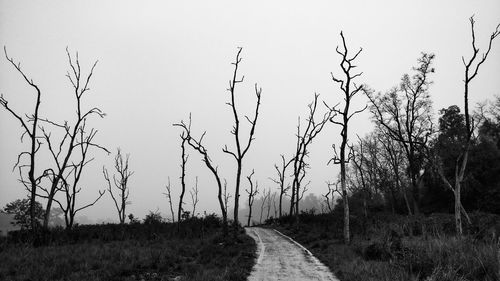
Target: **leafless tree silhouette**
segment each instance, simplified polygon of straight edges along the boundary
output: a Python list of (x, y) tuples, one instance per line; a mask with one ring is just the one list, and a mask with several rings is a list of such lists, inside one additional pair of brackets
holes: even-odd
[(264, 211), (264, 207), (266, 203), (267, 200), (269, 200), (269, 192), (265, 192), (267, 191), (265, 189), (261, 197), (261, 201), (260, 214), (259, 224), (262, 224), (262, 219)]
[(470, 117), (469, 108), (469, 84), (477, 75), (480, 67), (486, 60), (490, 52), (492, 45), (492, 43), (500, 33), (500, 24), (498, 24), (495, 30), (490, 36), (487, 50), (478, 58), (479, 49), (476, 45), (476, 40), (474, 26), (476, 24), (473, 16), (469, 18), (471, 26), (472, 48), (473, 50), (472, 55), (468, 61), (462, 56), (462, 61), (465, 67), (464, 90), (464, 109), (466, 128), (466, 139), (461, 153), (456, 160), (455, 171), (454, 185), (452, 185), (445, 175), (443, 170), (442, 165), (438, 164), (438, 173), (445, 184), (454, 194), (455, 202), (454, 207), (455, 215), (456, 231), (459, 236), (462, 236), (463, 232), (462, 225), (462, 213), (466, 218), (470, 224), (470, 219), (461, 202), (461, 188), (466, 172), (466, 168), (470, 149), (474, 131), (474, 120)]
[(193, 207), (192, 214), (192, 216), (196, 216), (195, 210), (196, 212), (196, 207), (199, 201), (198, 196), (199, 191), (198, 188), (198, 177), (196, 176), (195, 182), (195, 186), (189, 191), (190, 193), (191, 198)]
[(118, 179), (114, 174), (113, 177), (113, 182), (114, 186), (118, 189), (118, 193), (116, 198), (112, 190), (111, 180), (108, 173), (107, 169), (103, 166), (103, 173), (104, 177), (107, 182), (108, 186), (108, 191), (111, 196), (113, 200), (119, 216), (120, 224), (124, 224), (126, 216), (126, 205), (130, 204), (128, 200), (130, 190), (128, 184), (128, 179), (135, 173), (129, 170), (129, 154), (127, 154), (124, 161), (120, 148), (118, 148), (117, 153), (114, 159), (115, 161), (115, 169), (118, 175)]
[(184, 130), (183, 134), (185, 134), (187, 139), (190, 146), (201, 154), (204, 160), (202, 160), (215, 177), (218, 187), (218, 199), (222, 214), (223, 218), (223, 231), (225, 237), (227, 233), (227, 204), (228, 203), (224, 204), (222, 185), (220, 177), (218, 173), (218, 168), (213, 165), (211, 160), (205, 147), (202, 143), (204, 137), (206, 133), (205, 131), (198, 140), (191, 136), (191, 115), (190, 115), (188, 124), (181, 120), (181, 122), (173, 125), (178, 126)]
[[(43, 191), (43, 194), (37, 191), (33, 192), (33, 186), (29, 187), (25, 184), (32, 194), (48, 199), (44, 218), (43, 227), (46, 229), (48, 225), (52, 203), (55, 201), (59, 204), (65, 213), (66, 227), (71, 228), (73, 224), (74, 217), (76, 212), (94, 205), (101, 197), (105, 193), (100, 191), (97, 198), (94, 202), (79, 208), (76, 207), (76, 196), (81, 190), (78, 185), (83, 169), (93, 158), (87, 160), (87, 153), (89, 148), (93, 147), (109, 153), (107, 149), (96, 143), (93, 140), (97, 133), (97, 129), (91, 128), (90, 131), (87, 127), (87, 122), (88, 118), (94, 115), (102, 118), (106, 115), (99, 108), (94, 107), (86, 111), (82, 108), (82, 104), (83, 96), (90, 90), (89, 85), (97, 60), (92, 66), (87, 76), (82, 76), (82, 72), (79, 59), (78, 53), (76, 53), (76, 58), (72, 58), (68, 49), (66, 49), (70, 70), (66, 75), (72, 86), (76, 103), (76, 118), (72, 127), (67, 120), (63, 123), (58, 123), (45, 118), (39, 118), (37, 113), (30, 117), (31, 122), (36, 123), (38, 128), (43, 133), (42, 137), (36, 136), (36, 129), (35, 134), (29, 133), (30, 137), (43, 138), (47, 144), (50, 154), (54, 161), (56, 169), (44, 169), (43, 175), (34, 180), (40, 182), (43, 177), (49, 178), (51, 184), (50, 188), (39, 186), (39, 190)], [(63, 136), (57, 144), (53, 143), (52, 134), (40, 124), (44, 124), (63, 130)], [(58, 191), (65, 193), (65, 206), (60, 200), (56, 200), (55, 196)], [(36, 85), (23, 74), (28, 83), (37, 89)], [(22, 178), (22, 169), (20, 165), (21, 182), (26, 183)], [(73, 154), (76, 148), (79, 153), (78, 157)], [(29, 182), (32, 182), (33, 175), (29, 175)], [(16, 69), (22, 73), (19, 64)], [(7, 108), (6, 101), (1, 103)], [(41, 142), (37, 140), (39, 149)], [(25, 167), (31, 166), (29, 165), (22, 165)], [(35, 153), (31, 153), (33, 158)], [(70, 178), (73, 182), (68, 182)], [(27, 152), (23, 154), (31, 154)]]
[[(24, 151), (18, 154), (17, 161), (13, 169), (18, 168), (21, 176), (20, 180), (23, 184), (30, 192), (30, 218), (33, 235), (36, 230), (36, 218), (35, 208), (37, 188), (43, 176), (35, 177), (36, 159), (36, 154), (40, 148), (41, 142), (38, 135), (39, 111), (41, 100), (41, 91), (37, 85), (22, 71), (20, 63), (14, 63), (13, 58), (9, 57), (5, 45), (4, 48), (4, 53), (6, 58), (10, 63), (21, 75), (30, 87), (34, 89), (36, 93), (35, 104), (32, 115), (24, 114), (25, 118), (20, 114), (13, 110), (8, 104), (8, 102), (2, 94), (0, 97), (0, 103), (13, 117), (19, 121), (23, 129), (23, 132), (21, 136), (21, 143), (26, 134), (30, 139), (30, 147), (29, 151)], [(28, 181), (23, 180), (22, 170), (26, 168), (28, 169)], [(22, 164), (20, 159), (24, 156), (29, 156), (29, 164)]]
[(234, 225), (238, 226), (239, 197), (242, 167), (243, 163), (243, 159), (250, 147), (253, 140), (259, 112), (262, 89), (257, 87), (255, 83), (255, 94), (257, 98), (255, 109), (254, 118), (252, 119), (245, 115), (246, 120), (250, 123), (251, 127), (248, 137), (248, 141), (246, 146), (242, 146), (240, 138), (240, 123), (235, 100), (235, 95), (236, 85), (243, 82), (244, 76), (240, 79), (237, 78), (237, 72), (241, 59), (240, 55), (243, 48), (238, 48), (236, 59), (233, 64), (234, 68), (233, 76), (229, 83), (229, 87), (228, 91), (230, 91), (231, 101), (227, 103), (231, 108), (233, 113), (235, 123), (231, 132), (235, 138), (236, 151), (231, 151), (225, 146), (222, 151), (233, 156), (237, 164), (235, 190), (234, 197), (235, 195), (234, 214)]
[(173, 208), (172, 198), (171, 189), (170, 177), (168, 177), (167, 185), (165, 186), (166, 192), (164, 193), (167, 197), (169, 204), (170, 209), (172, 218), (172, 222), (175, 222), (175, 216)]
[(224, 186), (223, 197), (224, 213), (227, 214), (227, 210), (230, 197), (231, 199), (231, 194), (227, 192), (227, 181), (228, 180), (224, 179)]
[[(332, 145), (334, 152), (334, 157), (329, 161), (335, 164), (340, 164), (341, 170), (340, 174), (341, 178), (341, 183), (344, 212), (344, 242), (349, 245), (350, 241), (349, 216), (349, 208), (346, 181), (346, 166), (352, 158), (352, 146), (348, 144), (348, 128), (349, 122), (353, 116), (360, 113), (366, 109), (366, 105), (364, 108), (350, 112), (352, 99), (363, 89), (362, 85), (357, 86), (354, 80), (363, 74), (362, 72), (354, 73), (354, 68), (358, 67), (353, 63), (362, 51), (362, 47), (350, 58), (343, 31), (340, 34), (342, 41), (342, 50), (337, 46), (336, 51), (341, 57), (340, 66), (345, 77), (343, 78), (336, 78), (332, 72), (331, 74), (332, 80), (339, 84), (341, 90), (344, 96), (344, 108), (341, 110), (335, 107), (331, 108), (335, 113), (341, 117), (340, 121), (335, 120), (335, 116), (329, 119), (331, 122), (341, 127), (341, 135), (342, 139), (339, 152), (338, 154), (335, 145)], [(348, 150), (346, 156), (346, 149)]]
[[(189, 133), (185, 131), (184, 131), (180, 134), (181, 142), (181, 178), (180, 176), (181, 182), (181, 192), (179, 200), (177, 217), (178, 225), (178, 232), (180, 229), (180, 225), (182, 217), (183, 209), (183, 203), (184, 205), (183, 199), (186, 189), (185, 176), (186, 178), (186, 164), (188, 160), (189, 156), (186, 152), (186, 144), (190, 138)], [(173, 125), (176, 126), (176, 124)]]
[(254, 190), (254, 185), (251, 178), (254, 174), (254, 170), (252, 170), (252, 173), (248, 176), (247, 177), (248, 180), (250, 185), (250, 190), (246, 189), (246, 191), (248, 195), (248, 203), (249, 211), (247, 223), (247, 226), (251, 226), (250, 225), (252, 214), (252, 209), (255, 198), (259, 191), (258, 190), (258, 183), (255, 184), (255, 188)]
[(295, 212), (296, 220), (298, 219), (299, 205), (300, 198), (299, 193), (301, 190), (301, 184), (306, 174), (306, 170), (307, 165), (304, 158), (309, 155), (308, 147), (316, 136), (320, 133), (329, 119), (333, 117), (333, 110), (329, 108), (322, 118), (319, 122), (315, 120), (319, 94), (315, 94), (312, 103), (308, 105), (309, 111), (308, 119), (306, 119), (307, 123), (305, 130), (301, 133), (301, 127), (300, 116), (298, 120), (296, 139), (297, 138), (295, 154), (292, 160), (293, 166), (293, 176), (291, 200), (289, 215), (293, 215)]
[(279, 209), (278, 209), (280, 219), (282, 216), (282, 205), (283, 197), (287, 192), (290, 188), (290, 186), (285, 187), (285, 180), (286, 170), (288, 166), (292, 163), (293, 159), (294, 158), (291, 159), (287, 162), (285, 159), (284, 155), (281, 155), (282, 162), (280, 168), (276, 163), (274, 166), (278, 176), (278, 179), (268, 178), (274, 182), (279, 185)]

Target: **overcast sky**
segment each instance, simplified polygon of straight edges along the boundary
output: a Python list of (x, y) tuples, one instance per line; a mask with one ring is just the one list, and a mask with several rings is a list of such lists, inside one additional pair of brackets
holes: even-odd
[[(231, 77), (237, 47), (243, 47), (240, 75), (245, 75), (245, 82), (237, 90), (237, 106), (242, 114), (252, 114), (255, 101), (253, 83), (262, 87), (262, 105), (254, 142), (244, 163), (244, 177), (253, 169), (261, 187), (277, 187), (267, 178), (274, 175), (273, 165), (280, 160), (280, 153), (290, 157), (294, 148), (297, 117), (307, 115), (307, 106), (316, 91), (330, 105), (341, 101), (340, 92), (329, 73), (340, 74), (339, 58), (334, 49), (341, 42), (339, 34), (343, 29), (350, 50), (364, 49), (357, 61), (358, 69), (365, 74), (358, 80), (379, 91), (384, 91), (397, 84), (402, 75), (409, 72), (422, 51), (436, 53), (434, 83), (430, 89), (435, 111), (453, 104), (462, 105), (464, 67), (460, 58), (471, 54), (469, 16), (475, 15), (478, 46), (484, 51), (490, 34), (500, 21), (500, 0), (464, 1), (244, 1), (0, 1), (0, 43), (42, 90), (41, 115), (56, 120), (74, 120), (75, 106), (70, 84), (65, 75), (69, 67), (65, 51), (78, 52), (83, 70), (88, 71), (95, 60), (99, 60), (90, 85), (91, 90), (84, 101), (84, 107), (99, 107), (108, 115), (103, 119), (92, 119), (90, 124), (99, 130), (95, 140), (115, 153), (117, 146), (130, 155), (130, 166), (135, 172), (129, 183), (131, 204), (126, 211), (142, 218), (151, 209), (167, 214), (167, 201), (162, 193), (170, 176), (176, 201), (180, 186), (180, 130), (171, 125), (193, 114), (192, 134), (199, 135), (206, 130), (205, 145), (234, 194), (235, 161), (230, 155), (222, 153), (223, 145), (234, 146), (234, 140), (230, 132), (233, 120), (231, 110), (225, 103), (229, 101), (228, 82)], [(28, 146), (19, 142), (22, 131), (18, 122), (4, 110), (0, 108), (0, 206), (27, 194), (17, 181), (18, 175), (11, 170), (18, 153)], [(311, 193), (325, 193), (325, 181), (335, 179), (339, 167), (325, 166), (332, 155), (331, 144), (340, 142), (339, 129), (331, 123), (312, 145), (309, 176)], [(0, 91), (16, 111), (28, 113), (34, 107), (35, 94), (3, 56), (0, 60)], [(500, 95), (500, 41), (494, 44), (490, 56), (471, 86), (471, 104)], [(190, 151), (187, 174), (189, 188), (199, 176), (200, 200), (198, 211), (218, 212), (215, 181), (195, 152)], [(112, 169), (113, 157), (96, 150), (82, 180), (83, 190), (78, 200), (81, 205), (91, 201), (106, 184), (101, 172), (103, 164)], [(116, 219), (116, 212), (110, 196), (106, 194), (94, 207), (80, 213), (92, 219)], [(363, 135), (373, 128), (366, 113), (352, 120), (350, 136)], [(368, 100), (360, 95), (354, 102), (354, 108), (362, 108)], [(51, 165), (51, 161), (41, 161), (40, 168)]]

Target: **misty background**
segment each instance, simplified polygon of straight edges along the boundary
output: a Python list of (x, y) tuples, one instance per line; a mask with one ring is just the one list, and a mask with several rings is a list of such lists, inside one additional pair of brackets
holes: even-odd
[[(461, 56), (471, 54), (469, 16), (475, 15), (477, 43), (484, 51), (491, 30), (495, 29), (500, 13), (500, 2), (496, 0), (479, 1), (316, 1), (307, 4), (297, 1), (208, 1), (185, 2), (167, 1), (119, 1), (6, 1), (0, 0), (0, 43), (42, 90), (41, 115), (58, 121), (72, 121), (75, 108), (71, 84), (65, 76), (69, 68), (65, 47), (73, 54), (78, 51), (83, 72), (87, 74), (95, 60), (99, 60), (90, 84), (90, 91), (84, 100), (84, 108), (99, 107), (108, 115), (103, 119), (93, 118), (89, 125), (99, 130), (94, 140), (111, 151), (111, 155), (95, 149), (90, 155), (96, 159), (84, 170), (78, 202), (83, 205), (90, 202), (107, 186), (101, 171), (104, 164), (111, 172), (117, 147), (130, 154), (130, 168), (135, 172), (129, 182), (131, 203), (126, 210), (141, 219), (151, 210), (170, 218), (168, 202), (163, 194), (169, 176), (176, 206), (180, 189), (180, 129), (171, 125), (192, 114), (192, 134), (197, 137), (206, 131), (204, 143), (221, 176), (228, 180), (228, 191), (232, 194), (230, 210), (234, 199), (235, 163), (231, 156), (222, 152), (224, 144), (233, 149), (234, 139), (230, 133), (234, 120), (228, 103), (230, 96), (227, 90), (238, 46), (243, 48), (239, 75), (246, 75), (236, 92), (236, 103), (241, 115), (251, 115), (255, 101), (254, 82), (262, 88), (262, 104), (253, 144), (244, 160), (240, 206), (246, 207), (247, 176), (254, 168), (259, 187), (277, 191), (278, 186), (267, 178), (275, 176), (274, 164), (281, 162), (280, 153), (289, 159), (294, 151), (297, 116), (304, 118), (315, 92), (331, 106), (341, 101), (341, 94), (337, 84), (331, 80), (330, 72), (340, 74), (340, 58), (334, 48), (341, 43), (340, 30), (344, 32), (350, 50), (364, 49), (357, 61), (359, 70), (365, 74), (358, 80), (379, 91), (384, 91), (399, 83), (401, 75), (410, 72), (421, 52), (435, 52), (433, 83), (430, 90), (436, 120), (438, 110), (453, 104), (463, 105), (463, 67)], [(18, 180), (18, 172), (11, 170), (19, 154), (28, 143), (20, 143), (20, 124), (3, 108), (0, 115), (0, 206), (19, 198), (25, 198), (27, 193)], [(335, 180), (339, 167), (326, 164), (333, 154), (331, 145), (340, 143), (339, 127), (329, 123), (311, 146), (308, 175), (304, 182), (311, 181), (308, 192), (319, 196), (327, 190), (325, 182)], [(0, 61), (0, 91), (16, 111), (29, 113), (34, 106), (35, 94), (3, 55)], [(187, 189), (192, 188), (198, 175), (200, 199), (196, 212), (219, 213), (216, 182), (195, 151), (189, 150), (190, 157), (187, 166)], [(500, 93), (500, 51), (493, 47), (489, 58), (471, 87), (470, 106)], [(117, 221), (116, 211), (110, 195), (106, 194), (96, 205), (79, 213), (81, 222)], [(350, 122), (350, 140), (354, 142), (356, 134), (362, 136), (373, 128), (368, 110)], [(353, 109), (364, 107), (368, 100), (360, 94), (354, 101)], [(42, 150), (40, 163), (51, 165), (47, 152)], [(186, 194), (185, 209), (191, 210), (190, 197)], [(255, 200), (256, 217), (261, 205)]]

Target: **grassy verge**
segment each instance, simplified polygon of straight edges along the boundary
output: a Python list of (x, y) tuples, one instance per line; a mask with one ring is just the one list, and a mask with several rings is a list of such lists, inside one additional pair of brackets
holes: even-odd
[(56, 241), (48, 245), (35, 248), (27, 244), (4, 241), (0, 248), (0, 280), (190, 280), (246, 280), (254, 263), (255, 245), (253, 239), (240, 232), (235, 239), (223, 240), (220, 227), (205, 228), (203, 235), (193, 235), (197, 233), (190, 230), (191, 236), (182, 231), (177, 235), (176, 228), (165, 224), (153, 226), (143, 225), (130, 226), (128, 231), (118, 231), (117, 237), (121, 236), (122, 240), (110, 238), (111, 229), (120, 229), (115, 226), (90, 226), (91, 230), (86, 229), (82, 230), (75, 229), (68, 237), (76, 235), (86, 237), (76, 241), (60, 243)]
[(306, 217), (299, 226), (276, 226), (277, 229), (293, 238), (307, 248), (326, 265), (330, 268), (335, 275), (342, 281), (418, 280), (433, 281), (453, 281), (482, 280), (489, 281), (500, 280), (500, 270), (497, 244), (491, 241), (475, 239), (472, 235), (461, 239), (448, 235), (406, 235), (395, 232), (388, 223), (378, 223), (377, 229), (372, 229), (363, 235), (355, 235), (351, 245), (347, 246), (343, 244), (337, 232), (316, 222), (308, 223)]

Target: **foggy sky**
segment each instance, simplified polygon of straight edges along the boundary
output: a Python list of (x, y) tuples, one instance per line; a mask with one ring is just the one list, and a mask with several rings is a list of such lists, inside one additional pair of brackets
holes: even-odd
[[(256, 82), (262, 89), (262, 105), (254, 142), (244, 161), (242, 191), (247, 187), (245, 177), (253, 168), (260, 187), (277, 187), (268, 177), (275, 177), (273, 165), (280, 162), (280, 154), (290, 157), (294, 149), (297, 117), (307, 115), (307, 106), (316, 91), (330, 105), (342, 101), (338, 85), (331, 80), (330, 72), (341, 75), (335, 47), (342, 43), (339, 34), (342, 29), (352, 52), (363, 46), (363, 51), (357, 60), (358, 70), (365, 74), (358, 80), (381, 92), (398, 84), (402, 74), (410, 72), (421, 52), (436, 53), (434, 81), (430, 91), (436, 116), (439, 109), (456, 103), (462, 108), (463, 70), (461, 56), (469, 57), (471, 53), (469, 16), (475, 15), (478, 47), (484, 51), (490, 34), (500, 21), (500, 4), (499, 0), (467, 1), (299, 1), (118, 1), (8, 1), (0, 0), (0, 43), (42, 90), (41, 115), (58, 121), (73, 120), (75, 108), (71, 86), (65, 75), (69, 67), (65, 51), (66, 46), (73, 53), (78, 51), (84, 74), (88, 71), (95, 60), (99, 60), (90, 85), (91, 90), (84, 100), (84, 108), (98, 106), (108, 115), (103, 119), (93, 118), (90, 124), (99, 130), (95, 140), (115, 153), (117, 146), (130, 155), (130, 166), (135, 172), (129, 183), (131, 204), (126, 212), (141, 218), (151, 209), (167, 214), (167, 201), (162, 192), (169, 176), (172, 182), (176, 203), (180, 187), (180, 129), (171, 125), (193, 114), (192, 132), (197, 137), (206, 130), (205, 145), (223, 177), (228, 180), (228, 189), (233, 193), (236, 164), (230, 155), (221, 152), (225, 144), (233, 149), (234, 139), (230, 132), (233, 120), (231, 110), (225, 103), (229, 101), (228, 82), (231, 77), (237, 47), (243, 47), (240, 75), (245, 75), (245, 82), (238, 85), (236, 103), (241, 115), (253, 113), (255, 98), (253, 87)], [(28, 143), (20, 144), (21, 126), (5, 109), (0, 109), (0, 207), (26, 194), (12, 169), (18, 154)], [(335, 179), (339, 167), (325, 165), (332, 156), (331, 144), (340, 142), (339, 127), (330, 123), (311, 146), (310, 169), (306, 180), (311, 180), (310, 192), (325, 193), (325, 181)], [(3, 56), (0, 60), (0, 92), (17, 112), (30, 112), (36, 95)], [(497, 39), (486, 62), (471, 86), (470, 105), (500, 94), (500, 43)], [(187, 174), (188, 189), (194, 185), (195, 177), (199, 177), (200, 200), (197, 210), (218, 213), (216, 183), (196, 152), (190, 151)], [(84, 172), (79, 203), (89, 203), (106, 185), (101, 171), (103, 164), (111, 171), (114, 157), (94, 149), (95, 159)], [(117, 219), (114, 205), (108, 193), (94, 207), (80, 213), (92, 219)], [(368, 111), (352, 120), (350, 140), (372, 130)], [(362, 108), (368, 100), (360, 95), (354, 101), (353, 109)], [(38, 165), (40, 169), (52, 163), (47, 160)], [(246, 126), (241, 137), (246, 140)], [(189, 193), (185, 201), (190, 208)]]

